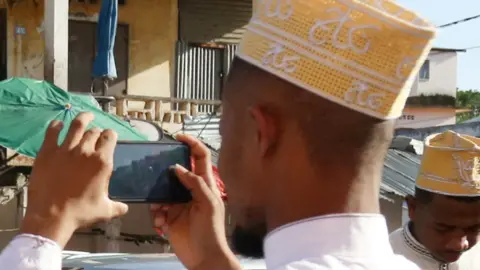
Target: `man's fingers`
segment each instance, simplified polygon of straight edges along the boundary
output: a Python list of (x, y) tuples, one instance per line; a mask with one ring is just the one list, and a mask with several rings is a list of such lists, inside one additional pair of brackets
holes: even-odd
[(153, 227), (157, 229), (157, 233), (158, 232), (162, 231), (162, 233), (166, 232), (161, 228), (163, 228), (167, 226), (167, 215), (169, 207), (167, 205), (157, 204), (151, 204), (150, 206), (150, 210), (152, 218), (153, 223)]
[(113, 131), (108, 129), (103, 131), (97, 141), (96, 146), (96, 151), (107, 160), (112, 161), (113, 161), (113, 155), (117, 142), (117, 136), (116, 132)]
[(156, 233), (160, 236), (163, 236), (167, 234), (168, 230), (168, 226), (164, 226), (161, 228), (155, 228)]
[(59, 135), (63, 127), (63, 123), (60, 121), (54, 120), (52, 121), (51, 121), (47, 129), (44, 141), (42, 147), (42, 149), (54, 149), (58, 147), (58, 141)]
[(85, 133), (82, 139), (79, 144), (83, 150), (89, 153), (94, 152), (96, 149), (96, 143), (102, 132), (100, 128), (95, 127), (85, 132)]
[(194, 170), (193, 170), (195, 174), (203, 177), (207, 186), (209, 187), (216, 196), (220, 196), (220, 192), (218, 188), (217, 184), (213, 175), (210, 150), (200, 141), (192, 136), (188, 135), (178, 134), (176, 139), (190, 146), (191, 151), (191, 155), (193, 159), (194, 166)]
[(70, 150), (76, 147), (83, 137), (83, 136), (88, 125), (93, 121), (94, 117), (93, 113), (87, 112), (82, 112), (72, 121), (68, 132), (64, 142), (63, 142), (62, 146)]
[(165, 226), (167, 221), (167, 212), (161, 211), (157, 211), (152, 213), (153, 222), (153, 226), (156, 228), (161, 228)]
[(151, 204), (150, 207), (150, 211), (168, 211), (169, 207), (168, 205), (158, 204)]
[(150, 211), (151, 213), (153, 226), (156, 231), (159, 235), (163, 235), (169, 232), (168, 231), (169, 225), (168, 227), (169, 222), (174, 222), (176, 217), (178, 217), (178, 213), (171, 213), (170, 209), (174, 209), (166, 205), (156, 204), (152, 204), (154, 205), (150, 205)]
[(128, 211), (128, 205), (125, 204), (120, 202), (112, 201), (111, 202), (111, 218), (116, 218), (125, 215)]
[(200, 141), (194, 137), (187, 135), (180, 134), (176, 136), (177, 140), (189, 145), (191, 150), (191, 154), (194, 160), (194, 165), (195, 169), (194, 170), (195, 174), (202, 176), (208, 176), (206, 180), (208, 186), (213, 187), (216, 185), (211, 176), (213, 175), (212, 169), (211, 158), (211, 154), (209, 149)]
[(193, 200), (203, 203), (212, 201), (212, 192), (210, 188), (202, 178), (191, 172), (179, 165), (175, 165), (175, 171), (181, 183), (191, 192)]
[(152, 211), (156, 211), (161, 209), (162, 207), (162, 205), (160, 204), (151, 204), (149, 207), (151, 212)]

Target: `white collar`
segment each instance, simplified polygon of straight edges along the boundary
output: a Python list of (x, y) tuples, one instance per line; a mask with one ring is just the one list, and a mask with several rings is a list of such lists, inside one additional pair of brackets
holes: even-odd
[(419, 242), (416, 239), (413, 235), (410, 230), (410, 226), (411, 222), (406, 222), (408, 223), (404, 224), (403, 231), (403, 238), (407, 246), (415, 252), (423, 256), (425, 256), (438, 262), (442, 263), (435, 259), (435, 258), (428, 250), (428, 249)]
[(336, 214), (316, 217), (285, 225), (276, 229), (268, 234), (264, 244), (265, 258), (268, 269), (276, 269), (289, 263), (302, 260), (306, 258), (317, 258), (327, 254), (331, 256), (347, 258), (363, 258), (385, 256), (391, 256), (393, 252), (389, 242), (388, 231), (385, 219), (382, 215), (376, 214)]

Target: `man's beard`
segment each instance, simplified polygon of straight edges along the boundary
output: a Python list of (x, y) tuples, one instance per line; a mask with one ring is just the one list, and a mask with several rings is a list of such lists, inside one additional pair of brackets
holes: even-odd
[(263, 241), (267, 233), (266, 225), (260, 225), (253, 228), (248, 228), (248, 229), (238, 226), (235, 227), (232, 236), (232, 243), (235, 250), (237, 252), (244, 256), (254, 258), (264, 258)]

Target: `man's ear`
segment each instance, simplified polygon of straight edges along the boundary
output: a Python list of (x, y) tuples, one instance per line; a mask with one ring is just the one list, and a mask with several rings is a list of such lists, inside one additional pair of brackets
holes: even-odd
[(278, 139), (279, 134), (278, 133), (279, 128), (276, 120), (273, 114), (268, 112), (267, 110), (259, 106), (253, 106), (248, 109), (249, 113), (251, 117), (252, 123), (255, 128), (255, 133), (257, 145), (261, 155), (264, 156), (268, 154), (274, 147)]
[(410, 220), (412, 220), (414, 219), (414, 215), (417, 208), (417, 202), (414, 196), (410, 195), (407, 195), (405, 199), (408, 207), (408, 215)]

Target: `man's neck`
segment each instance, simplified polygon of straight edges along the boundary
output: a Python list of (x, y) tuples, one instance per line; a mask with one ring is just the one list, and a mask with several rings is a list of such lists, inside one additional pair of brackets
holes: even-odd
[(381, 179), (380, 174), (363, 174), (354, 176), (344, 170), (334, 176), (324, 177), (328, 174), (323, 174), (322, 180), (317, 177), (298, 177), (293, 178), (289, 181), (283, 180), (282, 183), (296, 183), (294, 186), (290, 185), (287, 187), (277, 187), (271, 201), (268, 203), (267, 214), (267, 218), (268, 230), (270, 231), (280, 226), (291, 223), (296, 221), (323, 215), (349, 213), (379, 213), (379, 187)]
[(426, 249), (423, 243), (422, 244), (422, 240), (418, 237), (419, 235), (416, 230), (415, 224), (411, 221), (409, 221), (407, 225), (407, 229), (408, 229), (411, 236), (414, 240)]
[(414, 240), (422, 246), (424, 250), (428, 252), (431, 256), (432, 257), (440, 263), (447, 263), (440, 259), (438, 258), (427, 249), (424, 245), (421, 240), (418, 236), (418, 233), (416, 232), (414, 223), (411, 220), (407, 225), (407, 229), (408, 229), (411, 236), (412, 238), (413, 236)]
[(415, 231), (415, 227), (413, 222), (409, 221), (407, 225), (407, 227), (410, 233), (415, 240), (419, 243), (423, 245), (420, 241)]

